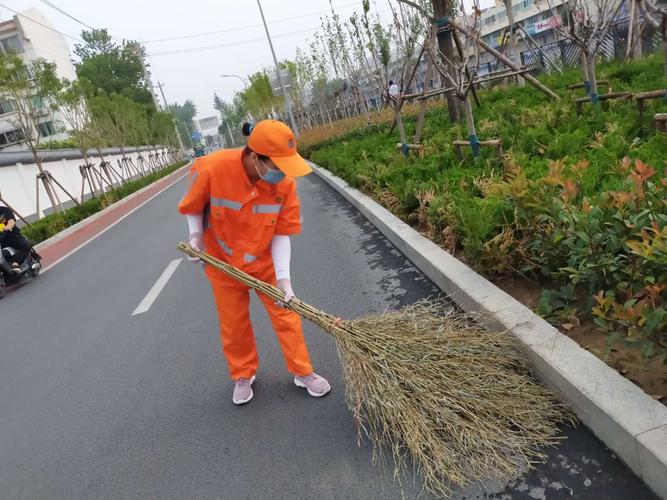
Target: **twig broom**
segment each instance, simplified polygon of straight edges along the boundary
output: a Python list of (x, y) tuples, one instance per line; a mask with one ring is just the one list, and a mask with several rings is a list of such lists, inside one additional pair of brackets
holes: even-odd
[[(342, 321), (295, 298), (285, 306), (332, 334), (336, 342), (346, 378), (347, 400), (361, 435), (366, 434), (373, 444), (374, 458), (381, 461), (383, 450), (392, 454), (397, 479), (410, 464), (417, 468), (426, 490), (440, 496), (450, 496), (452, 484), (459, 486), (487, 479), (513, 479), (525, 472), (534, 462), (543, 460), (542, 446), (560, 443), (558, 423), (570, 418), (567, 411), (550, 392), (532, 378), (512, 336), (506, 333), (489, 331), (473, 321), (468, 315), (451, 310), (447, 312), (435, 302), (421, 301), (400, 311), (371, 316), (352, 321)], [(284, 292), (202, 252), (195, 251), (181, 242), (177, 248), (189, 256), (198, 258), (244, 284), (277, 301), (284, 299)]]

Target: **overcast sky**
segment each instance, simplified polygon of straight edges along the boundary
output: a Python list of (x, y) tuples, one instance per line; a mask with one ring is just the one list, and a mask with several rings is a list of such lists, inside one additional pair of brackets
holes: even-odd
[[(199, 118), (216, 114), (212, 104), (214, 90), (225, 100), (230, 100), (235, 92), (244, 86), (237, 78), (221, 78), (219, 74), (237, 74), (243, 76), (274, 66), (256, 0), (194, 0), (190, 1), (156, 0), (47, 0), (78, 20), (93, 27), (107, 28), (112, 36), (142, 41), (151, 55), (149, 60), (154, 83), (162, 82), (168, 102), (181, 102), (189, 98), (196, 102)], [(321, 15), (330, 12), (329, 0), (261, 0), (278, 59), (294, 58), (297, 47), (307, 48), (307, 39), (319, 28)], [(37, 7), (59, 31), (77, 38), (85, 27), (39, 0), (0, 0), (1, 5), (20, 11), (30, 7)], [(361, 12), (361, 0), (332, 0), (333, 6), (342, 19), (347, 19), (354, 11)], [(388, 0), (371, 0), (384, 18), (388, 15)], [(13, 16), (12, 12), (0, 6), (0, 18), (5, 21)], [(203, 36), (161, 41), (153, 41), (212, 32), (220, 32)], [(208, 50), (174, 53), (169, 52), (214, 46)], [(71, 49), (77, 42), (68, 38)]]

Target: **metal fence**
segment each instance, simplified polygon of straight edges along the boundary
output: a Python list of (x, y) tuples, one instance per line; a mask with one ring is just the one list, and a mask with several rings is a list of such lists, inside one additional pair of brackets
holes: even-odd
[[(581, 49), (574, 43), (569, 40), (559, 40), (542, 46), (538, 49), (530, 49), (520, 53), (522, 65), (534, 72), (547, 72), (572, 67), (578, 67), (581, 63)], [(598, 55), (599, 60), (624, 60), (628, 44), (628, 23), (622, 23), (613, 27), (602, 42)], [(658, 50), (661, 44), (661, 38), (659, 32), (648, 25), (641, 38), (641, 53), (645, 55), (650, 54)]]

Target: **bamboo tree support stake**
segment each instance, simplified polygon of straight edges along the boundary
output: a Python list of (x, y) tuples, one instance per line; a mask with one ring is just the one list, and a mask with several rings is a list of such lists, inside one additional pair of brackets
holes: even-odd
[[(468, 92), (472, 91), (473, 97), (478, 108), (482, 106), (477, 95), (476, 91), (474, 87), (474, 82), (473, 77), (470, 72), (467, 66), (465, 68), (465, 76), (469, 83), (465, 93), (467, 99)], [(453, 31), (453, 38), (460, 58), (464, 61), (464, 55), (462, 45), (456, 31)]]
[[(54, 177), (52, 175), (50, 172), (45, 170), (45, 172), (49, 179), (49, 181), (52, 185), (55, 183), (70, 199), (72, 201), (77, 205), (79, 205), (80, 204), (73, 195), (69, 193), (61, 183)], [(54, 194), (55, 192), (57, 198), (57, 193), (54, 188)], [(61, 207), (62, 209), (62, 205), (61, 203)]]
[[(52, 200), (52, 208), (54, 212), (58, 212), (60, 210), (62, 213), (64, 210), (61, 200), (57, 193), (53, 187), (52, 181), (52, 177), (48, 171), (43, 169), (37, 174), (36, 178), (38, 185), (40, 180), (50, 200)], [(39, 196), (39, 186), (37, 189), (37, 193)]]
[[(496, 50), (488, 44), (478, 37), (473, 38), (477, 44), (496, 58), (515, 71), (521, 71), (520, 67), (516, 65), (504, 55)], [(555, 100), (560, 100), (560, 97), (554, 92), (535, 78), (529, 73), (525, 73), (524, 76), (525, 80), (529, 82), (539, 90), (549, 97), (553, 98)], [(463, 33), (467, 31), (454, 20), (449, 20), (453, 28)]]

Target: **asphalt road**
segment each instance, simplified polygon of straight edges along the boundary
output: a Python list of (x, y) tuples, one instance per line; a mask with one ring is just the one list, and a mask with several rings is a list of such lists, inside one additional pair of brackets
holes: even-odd
[[(185, 234), (185, 225), (174, 209), (185, 187), (183, 180), (33, 282), (13, 292), (0, 302), (0, 497), (10, 499), (180, 498), (261, 499), (401, 499), (401, 489), (388, 471), (372, 466), (369, 445), (357, 446), (354, 426), (345, 405), (340, 366), (332, 339), (308, 324), (306, 334), (316, 370), (330, 379), (334, 390), (324, 399), (314, 399), (293, 385), (263, 309), (254, 301), (253, 317), (261, 357), (253, 402), (242, 407), (234, 406), (218, 336), (213, 300), (201, 267), (183, 260), (147, 313), (130, 316), (171, 261), (182, 258), (173, 247)], [(293, 240), (293, 282), (298, 296), (322, 308), (348, 318), (401, 305), (438, 291), (361, 216), (313, 175), (300, 182), (305, 225), (304, 234)], [(655, 498), (586, 428), (565, 428), (566, 442), (549, 452), (549, 461), (512, 484), (489, 482), (456, 492), (456, 498), (533, 498), (640, 499)], [(410, 476), (402, 483), (406, 498), (416, 498), (420, 488)]]

